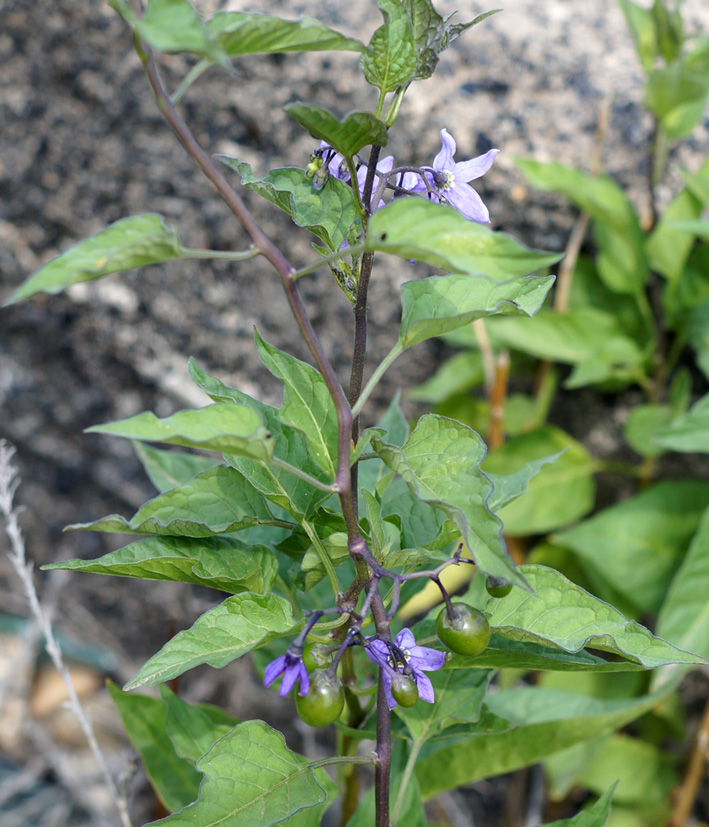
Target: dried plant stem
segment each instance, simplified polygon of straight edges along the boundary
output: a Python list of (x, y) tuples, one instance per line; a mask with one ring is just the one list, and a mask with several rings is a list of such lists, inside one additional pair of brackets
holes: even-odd
[(705, 770), (709, 757), (709, 700), (705, 707), (702, 719), (698, 730), (695, 744), (684, 780), (678, 791), (678, 798), (671, 817), (668, 823), (668, 827), (685, 827), (689, 818), (700, 787), (705, 775)]
[(0, 440), (0, 512), (4, 518), (5, 528), (10, 544), (9, 559), (21, 582), (34, 619), (44, 638), (46, 650), (65, 685), (69, 698), (69, 705), (85, 736), (117, 809), (122, 827), (131, 827), (126, 800), (119, 792), (98, 744), (91, 724), (82, 708), (52, 629), (49, 619), (41, 605), (32, 579), (33, 565), (26, 561), (24, 540), (18, 519), (18, 509), (14, 508), (14, 495), (19, 484), (16, 470), (12, 463), (15, 450), (4, 440)]

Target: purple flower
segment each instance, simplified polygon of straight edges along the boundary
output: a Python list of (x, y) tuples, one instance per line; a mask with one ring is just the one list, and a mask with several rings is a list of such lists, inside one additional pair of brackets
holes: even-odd
[(288, 651), (283, 655), (277, 658), (267, 665), (264, 674), (264, 686), (268, 687), (272, 683), (283, 673), (283, 678), (280, 690), (281, 697), (287, 695), (296, 682), (300, 681), (300, 694), (304, 696), (308, 693), (310, 682), (307, 670), (301, 659), (302, 655), (295, 655)]
[(482, 155), (467, 161), (455, 163), (453, 159), (456, 149), (455, 141), (445, 128), (441, 132), (442, 150), (435, 156), (432, 167), (421, 168), (432, 193), (427, 189), (425, 182), (413, 173), (406, 173), (404, 186), (412, 191), (449, 204), (455, 208), (468, 219), (481, 223), (489, 223), (489, 213), (478, 193), (467, 183), (480, 177), (489, 170), (499, 149), (492, 149)]
[[(394, 156), (387, 156), (378, 162), (375, 173), (379, 173), (385, 176), (389, 174), (393, 168)], [(357, 171), (358, 184), (360, 195), (364, 196), (364, 190), (368, 169), (367, 164), (362, 164)], [(375, 193), (380, 183), (380, 174), (375, 174), (371, 193)], [(385, 206), (384, 200), (380, 198), (379, 202), (373, 211), (380, 209)]]
[[(446, 658), (445, 653), (433, 648), (418, 646), (412, 633), (407, 627), (399, 632), (393, 643), (400, 649), (408, 664), (413, 669), (413, 678), (417, 685), (420, 698), (430, 703), (435, 700), (433, 687), (429, 678), (424, 672), (437, 670), (442, 668)], [(389, 646), (383, 640), (376, 638), (367, 638), (368, 644), (365, 650), (371, 661), (383, 668), (383, 677), (388, 706), (391, 711), (397, 704), (391, 693), (392, 673), (394, 669), (403, 674), (403, 665), (398, 661), (394, 662)]]
[(344, 157), (340, 154), (335, 152), (324, 140), (320, 142), (319, 150), (332, 152), (328, 165), (328, 171), (333, 177), (348, 183), (350, 180), (350, 175)]

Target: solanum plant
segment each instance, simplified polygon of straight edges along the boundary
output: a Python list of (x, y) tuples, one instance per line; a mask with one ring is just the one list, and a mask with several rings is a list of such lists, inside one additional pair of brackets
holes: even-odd
[[(237, 278), (247, 278), (251, 259), (260, 255), (272, 266), (313, 363), (304, 363), (256, 335), (256, 348), (265, 365), (284, 385), (283, 404), (275, 408), (231, 387), (191, 360), (188, 372), (211, 403), (161, 419), (148, 412), (89, 430), (188, 450), (139, 447), (139, 457), (159, 493), (128, 519), (115, 514), (74, 528), (145, 536), (96, 561), (72, 560), (52, 567), (198, 584), (229, 595), (155, 654), (124, 689), (110, 688), (131, 737), (136, 718), (150, 718), (158, 751), (139, 741), (151, 780), (170, 814), (160, 822), (171, 825), (316, 825), (338, 795), (342, 825), (425, 824), (424, 801), (462, 784), (525, 766), (631, 722), (662, 702), (678, 681), (679, 668), (649, 691), (623, 701), (542, 685), (488, 689), (500, 668), (603, 675), (701, 663), (702, 659), (663, 640), (547, 565), (516, 565), (506, 549), (499, 511), (524, 498), (529, 483), (544, 465), (564, 461), (558, 446), (517, 463), (513, 471), (482, 472), (487, 447), (476, 430), (440, 414), (423, 415), (412, 431), (394, 399), (381, 422), (366, 423), (368, 398), (387, 368), (408, 348), (492, 316), (504, 316), (522, 338), (552, 287), (555, 277), (544, 271), (562, 255), (533, 250), (486, 226), (489, 212), (471, 183), (490, 169), (498, 149), (473, 158), (453, 141), (454, 124), (440, 131), (441, 150), (420, 168), (382, 154), (411, 84), (432, 75), (443, 49), (494, 11), (459, 24), (435, 10), (430, 0), (376, 0), (384, 20), (367, 45), (309, 18), (286, 20), (259, 14), (220, 12), (204, 22), (186, 0), (116, 0), (110, 3), (127, 23), (164, 119), (251, 238), (245, 251), (209, 251), (184, 248), (175, 230), (154, 214), (124, 218), (45, 265), (9, 298), (15, 301), (133, 268), (180, 258), (232, 260)], [(336, 115), (313, 103), (292, 103), (286, 111), (313, 137), (312, 155), (258, 179), (241, 159), (209, 155), (177, 110), (205, 69), (264, 54), (326, 49), (354, 52), (365, 81), (374, 88), (371, 110)], [(187, 704), (163, 685), (199, 663), (219, 668), (250, 652), (266, 686), (273, 685), (308, 725), (338, 727), (337, 755), (312, 763), (288, 749), (282, 735), (262, 721), (235, 722), (226, 714)], [(353, 307), (353, 351), (349, 387), (344, 390), (300, 299), (299, 281), (326, 266)], [(445, 272), (403, 283), (401, 321), (388, 356), (371, 370), (366, 365), (368, 291), (381, 253)], [(242, 185), (287, 213), (296, 226), (314, 235), (312, 263), (297, 269), (258, 224), (237, 192)], [(196, 64), (171, 96), (163, 83), (156, 54), (195, 55)], [(433, 584), (444, 603), (437, 620), (400, 611), (427, 584)], [(605, 824), (610, 810), (610, 789), (572, 823), (584, 827)], [(452, 602), (444, 581), (453, 566), (474, 574), (461, 602)], [(618, 260), (635, 249), (634, 221), (623, 205)], [(374, 787), (358, 799), (358, 764), (374, 768)], [(161, 683), (159, 699), (128, 691)], [(334, 784), (324, 767), (347, 764)], [(585, 374), (601, 382), (595, 359)], [(635, 360), (623, 375), (638, 376)]]

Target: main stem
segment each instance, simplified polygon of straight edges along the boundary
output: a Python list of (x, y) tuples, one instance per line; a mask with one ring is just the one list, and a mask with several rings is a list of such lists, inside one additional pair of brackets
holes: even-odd
[[(174, 106), (161, 81), (153, 54), (145, 44), (141, 43), (138, 50), (159, 109), (176, 136), (237, 218), (251, 239), (254, 247), (270, 262), (280, 277), (287, 300), (302, 336), (335, 404), (338, 429), (337, 470), (335, 484), (347, 529), (349, 550), (355, 563), (357, 576), (347, 595), (355, 600), (372, 579), (365, 558), (367, 550), (366, 542), (359, 532), (356, 501), (356, 473), (354, 486), (350, 470), (350, 444), (353, 434), (354, 419), (350, 405), (312, 326), (297, 288), (295, 270), (280, 250), (261, 229), (242, 200), (201, 146)], [(376, 794), (377, 808), (376, 827), (389, 827), (389, 781), (391, 761), (390, 715), (380, 676), (378, 699)], [(366, 313), (367, 293), (371, 264), (370, 258), (369, 270), (357, 298), (363, 323), (356, 325), (357, 357), (353, 362), (353, 374), (360, 374), (359, 387), (355, 378), (356, 395), (359, 396), (366, 344)], [(378, 634), (390, 638), (389, 626), (383, 601), (376, 588), (371, 604), (372, 614)], [(373, 147), (364, 195), (369, 206), (379, 152), (379, 147)]]

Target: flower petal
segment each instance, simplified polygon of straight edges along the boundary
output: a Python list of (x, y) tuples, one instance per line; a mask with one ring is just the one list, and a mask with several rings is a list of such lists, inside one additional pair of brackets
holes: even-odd
[(405, 627), (397, 635), (394, 642), (401, 650), (410, 650), (414, 647), (416, 647), (416, 643), (415, 638), (410, 629)]
[(268, 687), (272, 683), (283, 673), (286, 668), (286, 659), (284, 654), (271, 662), (266, 667), (264, 673), (264, 686)]
[(456, 163), (454, 169), (454, 175), (457, 182), (466, 183), (480, 177), (490, 169), (499, 150), (497, 149), (491, 149), (485, 154), (464, 162)]
[(310, 685), (310, 681), (309, 674), (303, 662), (299, 664), (300, 671), (299, 675), (300, 681), (300, 695), (304, 695), (308, 694), (309, 689)]
[(410, 662), (415, 671), (434, 671), (443, 668), (446, 658), (445, 652), (429, 647), (416, 646), (409, 648), (410, 656)]
[(300, 663), (295, 664), (287, 667), (285, 670), (280, 690), (281, 697), (285, 697), (290, 691), (300, 676)]
[(480, 223), (489, 223), (489, 213), (480, 196), (473, 188), (466, 184), (455, 183), (445, 194), (446, 200), (467, 218)]
[(391, 692), (391, 685), (392, 681), (390, 673), (387, 669), (383, 669), (381, 673), (384, 684), (384, 690), (389, 710), (392, 710), (397, 704)]
[(416, 680), (419, 693), (419, 698), (427, 702), (432, 703), (435, 701), (434, 689), (430, 680), (424, 673), (416, 673)]
[(456, 150), (456, 143), (452, 136), (448, 133), (446, 129), (442, 129), (440, 134), (442, 142), (442, 148), (433, 161), (433, 169), (438, 171), (443, 170), (454, 170), (454, 165), (453, 157)]
[(365, 652), (371, 661), (380, 666), (387, 665), (390, 654), (388, 647), (382, 640), (378, 639), (367, 638), (368, 644), (365, 648)]

